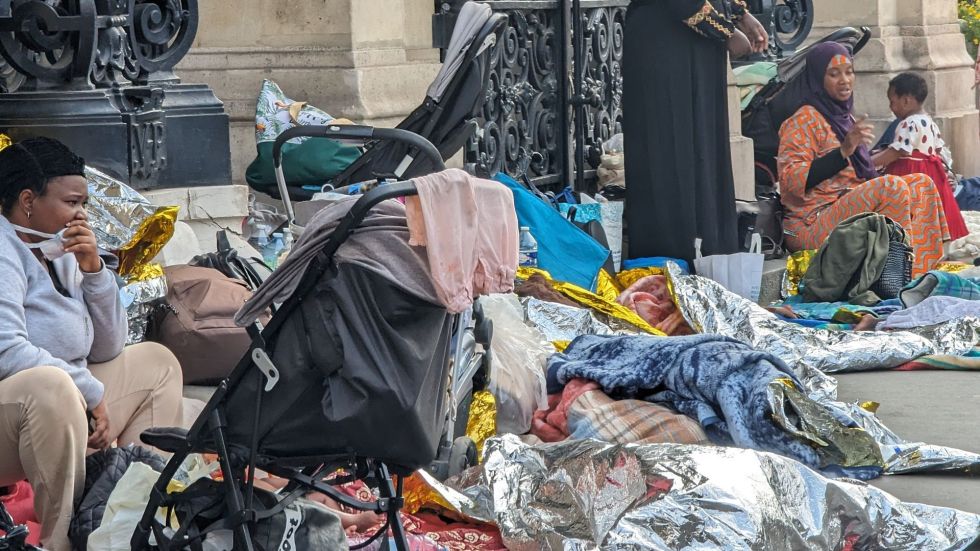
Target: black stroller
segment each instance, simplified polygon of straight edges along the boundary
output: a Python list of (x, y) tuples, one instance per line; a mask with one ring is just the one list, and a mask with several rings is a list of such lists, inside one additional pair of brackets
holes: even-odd
[[(804, 73), (809, 46), (799, 50), (791, 56), (780, 61), (778, 65), (778, 75), (761, 89), (742, 112), (742, 133), (753, 140), (756, 172), (756, 192), (760, 197), (775, 193), (778, 179), (776, 161), (779, 145), (779, 130), (782, 124), (801, 107), (806, 89), (804, 79), (799, 77)], [(870, 41), (871, 31), (866, 27), (859, 29), (845, 27), (815, 42), (819, 43), (832, 41), (839, 42), (855, 55)]]
[[(151, 536), (160, 550), (195, 548), (211, 530), (233, 530), (234, 548), (252, 550), (256, 525), (282, 511), (284, 504), (304, 493), (319, 492), (350, 508), (384, 515), (387, 524), (366, 544), (392, 533), (397, 550), (408, 550), (398, 513), (403, 504), (402, 478), (433, 463), (445, 448), (457, 406), (452, 396), (470, 382), (454, 380), (475, 366), (457, 364), (450, 359), (453, 331), (462, 321), (441, 307), (414, 297), (384, 277), (354, 264), (334, 262), (335, 254), (375, 207), (386, 200), (416, 194), (413, 182), (380, 185), (359, 198), (306, 269), (295, 292), (277, 309), (267, 326), (250, 325), (251, 349), (227, 379), (222, 382), (191, 429), (153, 429), (142, 434), (144, 443), (174, 454), (153, 489), (143, 516), (131, 540), (133, 550), (148, 549)], [(277, 139), (273, 152), (275, 166), (281, 171), (281, 145), (298, 136), (344, 139), (385, 139), (398, 141), (430, 157), (437, 168), (443, 168), (438, 150), (428, 141), (407, 131), (358, 127), (302, 127), (292, 128)], [(209, 516), (187, 506), (187, 499), (201, 499), (200, 491), (169, 494), (166, 488), (190, 453), (217, 453), (223, 482), (210, 486)], [(252, 475), (259, 469), (290, 481), (277, 505), (259, 497)], [(333, 485), (363, 479), (381, 495), (375, 503), (360, 502), (339, 492)], [(154, 517), (160, 507), (176, 511), (179, 528), (164, 525)], [(462, 338), (473, 344), (480, 336)]]
[[(440, 164), (457, 154), (477, 130), (478, 126), (474, 119), (486, 100), (490, 73), (492, 52), (507, 23), (507, 16), (493, 11), (488, 5), (476, 2), (467, 2), (460, 11), (441, 70), (429, 88), (423, 103), (395, 127), (419, 135), (435, 145), (439, 153)], [(415, 146), (402, 142), (379, 140), (368, 140), (363, 155), (329, 183), (335, 188), (362, 182), (389, 179), (404, 180), (436, 171), (438, 165)], [(299, 187), (289, 186), (289, 194), (295, 200), (309, 200), (315, 192)], [(260, 190), (271, 194), (281, 196), (280, 190)]]

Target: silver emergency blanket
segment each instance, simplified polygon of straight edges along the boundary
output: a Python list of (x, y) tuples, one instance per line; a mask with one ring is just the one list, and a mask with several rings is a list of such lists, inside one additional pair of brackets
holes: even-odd
[(807, 328), (781, 320), (761, 307), (728, 291), (718, 283), (702, 277), (683, 275), (675, 264), (668, 265), (668, 278), (678, 307), (692, 328), (699, 332), (731, 337), (781, 358), (795, 370), (809, 397), (868, 431), (879, 445), (885, 462), (885, 474), (893, 474), (942, 470), (980, 470), (980, 455), (956, 449), (904, 441), (884, 426), (878, 418), (858, 405), (837, 402), (837, 382), (825, 373), (893, 368), (925, 355), (938, 354), (961, 355), (973, 349), (980, 339), (980, 321), (972, 318), (961, 319), (937, 326), (910, 332), (895, 333), (835, 331)]
[(136, 344), (144, 340), (151, 313), (158, 302), (167, 295), (167, 281), (163, 275), (131, 283), (123, 287), (120, 291), (127, 312), (128, 330), (127, 345)]
[(497, 524), (509, 550), (641, 550), (714, 549), (736, 550), (791, 549), (957, 550), (966, 548), (980, 536), (980, 516), (947, 508), (901, 502), (885, 492), (859, 482), (828, 479), (792, 460), (772, 454), (734, 448), (672, 444), (614, 445), (584, 439), (529, 447), (512, 434), (487, 441), (482, 466), (463, 474), (450, 489), (425, 476), (427, 483), (457, 512), (474, 519)]
[(679, 308), (688, 322), (697, 332), (731, 337), (779, 357), (795, 368), (809, 367), (826, 373), (893, 368), (925, 355), (962, 355), (970, 351), (980, 340), (980, 320), (973, 318), (958, 319), (932, 328), (892, 333), (841, 331), (808, 328), (781, 320), (760, 306), (730, 292), (712, 280), (695, 276), (684, 276), (675, 266), (668, 269)]
[(571, 341), (581, 335), (631, 335), (644, 334), (642, 331), (625, 321), (584, 308), (570, 306), (544, 301), (531, 297), (521, 298), (521, 302), (524, 307), (527, 321), (533, 323), (545, 336), (548, 341)]
[(132, 241), (143, 222), (157, 212), (157, 208), (140, 194), (125, 184), (91, 167), (86, 167), (85, 171), (89, 189), (89, 201), (87, 208), (90, 223), (100, 245), (107, 250), (117, 250)]

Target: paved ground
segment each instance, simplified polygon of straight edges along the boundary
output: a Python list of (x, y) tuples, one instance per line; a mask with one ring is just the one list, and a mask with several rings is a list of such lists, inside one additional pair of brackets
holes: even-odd
[[(839, 374), (835, 376), (839, 382), (839, 397), (846, 402), (873, 400), (882, 404), (877, 414), (891, 430), (908, 441), (950, 446), (980, 454), (980, 373), (938, 371), (886, 372)], [(884, 476), (871, 483), (906, 501), (951, 507), (980, 514), (980, 476), (918, 475)]]

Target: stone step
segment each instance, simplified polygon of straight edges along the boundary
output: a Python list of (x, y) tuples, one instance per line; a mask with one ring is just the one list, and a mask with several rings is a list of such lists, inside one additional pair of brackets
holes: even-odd
[(190, 188), (174, 188), (144, 191), (140, 193), (155, 206), (179, 206), (178, 220), (175, 226), (175, 234), (154, 261), (166, 266), (188, 263), (195, 255), (216, 251), (216, 232), (223, 229), (227, 231), (232, 247), (245, 257), (259, 256), (241, 236), (242, 222), (248, 215), (249, 188), (242, 185), (227, 185)]

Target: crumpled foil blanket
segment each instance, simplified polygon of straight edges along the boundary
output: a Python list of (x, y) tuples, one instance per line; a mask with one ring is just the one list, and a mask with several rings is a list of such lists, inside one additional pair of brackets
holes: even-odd
[(128, 284), (120, 290), (127, 312), (128, 328), (127, 345), (139, 343), (143, 341), (146, 335), (152, 312), (159, 301), (166, 297), (168, 288), (165, 276), (161, 269), (158, 275)]
[(129, 282), (140, 281), (155, 276), (146, 273), (145, 267), (162, 249), (173, 235), (178, 213), (178, 207), (155, 206), (128, 185), (88, 166), (85, 171), (89, 186), (89, 201), (87, 208), (90, 223), (100, 246), (117, 254), (120, 260), (119, 274)]
[(509, 550), (648, 550), (715, 549), (735, 550), (794, 549), (958, 550), (967, 548), (980, 534), (980, 515), (939, 507), (901, 502), (885, 492), (856, 481), (827, 479), (797, 462), (777, 455), (736, 448), (671, 444), (617, 445), (581, 440), (532, 447), (509, 435), (487, 440), (483, 464), (444, 486), (425, 474), (424, 481), (434, 492), (433, 501), (469, 518), (498, 525)]
[(540, 300), (535, 298), (525, 297), (520, 300), (525, 310), (526, 319), (534, 324), (545, 336), (548, 341), (571, 341), (581, 335), (628, 335), (643, 334), (641, 331), (628, 323), (614, 317), (594, 312), (590, 309), (574, 307)]
[(873, 414), (857, 404), (846, 404), (836, 401), (837, 381), (825, 373), (893, 368), (924, 355), (938, 354), (961, 355), (973, 349), (980, 339), (980, 320), (969, 318), (955, 320), (938, 326), (907, 332), (856, 332), (813, 329), (782, 321), (761, 307), (728, 291), (710, 279), (682, 274), (676, 265), (668, 265), (668, 277), (676, 303), (690, 325), (698, 332), (728, 336), (779, 357), (793, 367), (810, 397), (870, 433), (880, 447), (885, 463), (885, 473), (890, 474), (944, 470), (980, 470), (980, 455), (951, 448), (906, 442), (891, 431)]

